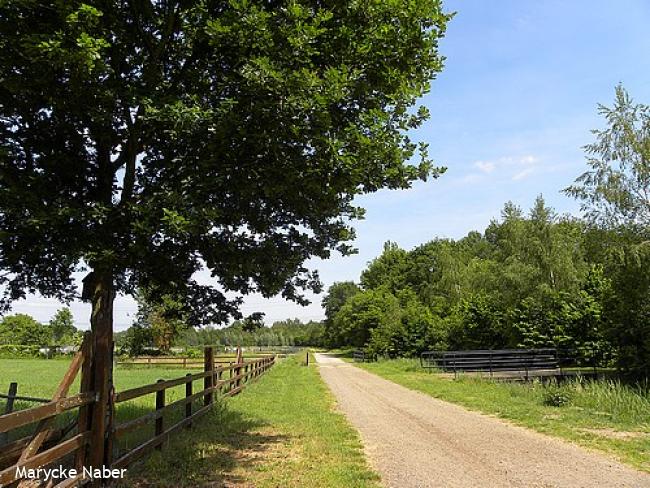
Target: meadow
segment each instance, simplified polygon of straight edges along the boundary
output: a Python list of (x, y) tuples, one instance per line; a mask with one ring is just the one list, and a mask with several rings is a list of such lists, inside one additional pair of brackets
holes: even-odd
[[(243, 483), (247, 486), (298, 486), (306, 482), (315, 487), (378, 487), (378, 476), (367, 466), (359, 438), (342, 415), (334, 411), (334, 399), (321, 380), (312, 358), (309, 368), (304, 366), (303, 354), (282, 360), (255, 382), (246, 387), (242, 393), (232, 398), (218, 400), (214, 409), (197, 421), (192, 429), (173, 436), (164, 449), (131, 466), (121, 486), (199, 486)], [(19, 381), (19, 394), (38, 397), (51, 395), (66, 369), (68, 360), (46, 360), (2, 359), (0, 363), (0, 391), (6, 391), (10, 381)], [(186, 369), (151, 367), (117, 367), (113, 373), (117, 391), (165, 379), (175, 378), (190, 372)], [(118, 422), (134, 418), (154, 408), (154, 394), (118, 405), (117, 413)], [(152, 426), (125, 438), (119, 445), (119, 450), (126, 450), (154, 432)], [(168, 392), (168, 403), (184, 396), (184, 385)], [(79, 389), (76, 383), (70, 391)]]
[(374, 363), (356, 363), (357, 366), (413, 390), (417, 390), (437, 398), (510, 421), (516, 424), (547, 434), (562, 438), (588, 448), (603, 451), (639, 469), (650, 472), (650, 396), (647, 389), (641, 386), (629, 386), (613, 380), (588, 381), (573, 380), (560, 383), (516, 383), (490, 380), (470, 375), (461, 376), (457, 379), (425, 371), (421, 368), (417, 359), (381, 360)]

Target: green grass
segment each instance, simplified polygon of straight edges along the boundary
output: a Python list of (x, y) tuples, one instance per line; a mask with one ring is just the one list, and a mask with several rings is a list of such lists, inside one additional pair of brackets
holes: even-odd
[[(293, 486), (326, 487), (378, 487), (378, 478), (366, 464), (359, 438), (342, 415), (333, 410), (334, 401), (319, 375), (312, 355), (309, 368), (303, 366), (306, 355), (302, 353), (281, 361), (257, 381), (248, 386), (240, 395), (219, 402), (214, 409), (197, 421), (193, 429), (174, 436), (162, 451), (129, 468), (129, 475), (122, 486), (219, 486), (237, 484), (260, 487)], [(19, 381), (19, 395), (51, 397), (70, 361), (58, 360), (0, 359), (0, 391), (6, 391), (10, 381)], [(166, 369), (150, 366), (142, 368), (116, 368), (114, 374), (116, 387), (118, 391), (154, 382), (158, 379), (176, 378), (188, 372), (177, 368)], [(154, 394), (117, 405), (118, 422), (137, 417), (154, 409)], [(153, 424), (147, 428), (130, 435), (119, 443), (120, 452), (124, 452), (153, 435)], [(166, 401), (170, 403), (184, 395), (184, 385), (167, 391)], [(175, 416), (165, 416), (165, 424), (170, 425), (182, 416), (179, 410)], [(200, 381), (196, 381), (193, 391), (200, 391)], [(76, 383), (71, 389), (71, 393), (78, 391)]]
[(283, 359), (258, 381), (233, 398), (227, 400), (201, 420), (194, 430), (174, 438), (162, 452), (156, 453), (132, 471), (127, 486), (219, 486), (237, 484), (259, 487), (294, 486), (325, 487), (378, 487), (378, 478), (367, 466), (358, 436), (341, 414), (333, 411), (333, 398), (320, 378), (311, 358), (309, 367), (304, 367), (304, 354)]
[[(10, 383), (15, 380), (18, 384), (18, 395), (42, 398), (51, 398), (69, 365), (70, 359), (66, 359), (0, 359), (0, 392), (7, 394)], [(141, 368), (131, 367), (117, 367), (114, 371), (114, 382), (116, 390), (120, 391), (156, 382), (159, 379), (170, 379), (179, 377), (196, 370), (150, 366)], [(155, 405), (155, 395), (151, 394), (118, 405), (116, 421), (121, 422), (135, 418), (152, 410)], [(153, 436), (153, 425), (130, 434), (117, 445), (120, 453)], [(181, 385), (166, 390), (166, 402), (170, 403), (185, 396), (185, 386)], [(10, 432), (9, 440), (17, 439), (30, 433), (34, 425)], [(62, 426), (69, 422), (74, 412), (57, 416), (57, 425)], [(37, 406), (37, 403), (16, 401), (14, 409), (22, 409)], [(76, 394), (79, 390), (79, 374), (69, 390), (69, 395)], [(179, 409), (168, 417), (170, 422), (180, 419), (182, 413)], [(200, 389), (201, 381), (197, 381), (193, 384), (196, 392)], [(0, 412), (4, 412), (5, 401), (0, 398)]]
[[(397, 359), (355, 365), (366, 370), (414, 390), (479, 411), (502, 418), (543, 433), (567, 439), (585, 447), (603, 451), (639, 469), (650, 472), (650, 398), (647, 393), (610, 381), (567, 382), (560, 385), (535, 382), (526, 384), (491, 381), (471, 376), (462, 376), (458, 380), (422, 370), (417, 360)], [(548, 404), (557, 395), (569, 401), (562, 406), (553, 406)]]

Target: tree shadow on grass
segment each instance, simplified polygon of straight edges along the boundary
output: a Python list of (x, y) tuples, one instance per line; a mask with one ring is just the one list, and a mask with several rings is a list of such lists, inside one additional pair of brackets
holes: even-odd
[(223, 403), (217, 403), (212, 410), (196, 421), (191, 429), (172, 436), (161, 451), (157, 451), (142, 461), (129, 467), (126, 478), (117, 485), (121, 487), (213, 487), (251, 486), (240, 473), (252, 471), (262, 464), (274, 449), (285, 443), (289, 438), (285, 435), (259, 432), (269, 425), (258, 420), (244, 417), (241, 413), (231, 410)]

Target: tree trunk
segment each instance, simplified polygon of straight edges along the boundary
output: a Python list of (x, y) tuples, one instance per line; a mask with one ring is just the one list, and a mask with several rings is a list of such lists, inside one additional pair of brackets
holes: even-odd
[(89, 284), (92, 297), (91, 329), (93, 338), (93, 367), (94, 389), (98, 396), (97, 401), (93, 406), (92, 413), (89, 464), (95, 468), (99, 468), (103, 465), (110, 462), (110, 453), (106, 448), (110, 443), (107, 434), (110, 425), (112, 385), (113, 347), (113, 304), (115, 296), (112, 273), (104, 271), (95, 271), (94, 279)]

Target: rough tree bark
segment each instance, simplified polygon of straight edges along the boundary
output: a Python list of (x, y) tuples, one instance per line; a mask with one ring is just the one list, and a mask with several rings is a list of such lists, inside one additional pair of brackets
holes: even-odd
[(97, 394), (97, 401), (92, 407), (91, 435), (90, 444), (92, 448), (89, 454), (89, 464), (94, 468), (100, 467), (110, 459), (110, 453), (106, 451), (107, 440), (107, 428), (110, 423), (108, 417), (110, 413), (110, 397), (112, 390), (112, 386), (113, 318), (113, 305), (115, 294), (112, 272), (108, 271), (95, 271), (93, 277), (87, 284), (92, 295), (91, 300), (92, 305), (91, 322), (91, 328), (93, 336), (93, 367), (94, 389)]

